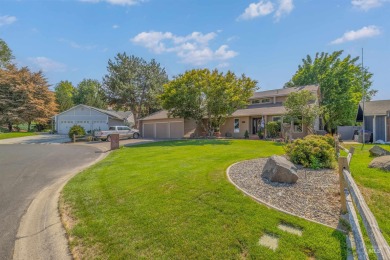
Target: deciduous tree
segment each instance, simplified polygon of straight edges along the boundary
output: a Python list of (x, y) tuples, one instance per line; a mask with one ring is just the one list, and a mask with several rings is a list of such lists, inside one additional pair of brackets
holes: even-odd
[(77, 104), (84, 104), (86, 105), (104, 109), (107, 108), (106, 98), (101, 85), (99, 81), (98, 80), (88, 79), (83, 79), (78, 85), (75, 92), (74, 97), (74, 103)]
[(49, 90), (49, 86), (41, 71), (33, 74), (26, 66), (19, 69), (14, 65), (7, 65), (6, 69), (0, 69), (0, 122), (7, 123), (9, 131), (12, 131), (12, 125), (17, 123), (26, 122), (29, 126), (29, 130), (32, 121), (39, 123), (45, 123), (56, 113), (56, 105), (54, 95), (54, 93)]
[[(298, 66), (298, 70), (289, 82), (284, 86), (289, 87), (316, 84), (320, 85), (321, 95), (321, 113), (327, 130), (330, 131), (340, 125), (349, 125), (354, 123), (358, 104), (361, 100), (364, 92), (366, 96), (367, 101), (377, 92), (371, 89), (371, 79), (373, 74), (369, 72), (367, 68), (362, 69), (357, 62), (359, 57), (353, 58), (349, 55), (344, 58), (341, 58), (343, 51), (337, 51), (330, 54), (322, 52), (316, 54), (314, 59), (309, 55), (302, 60), (302, 64)], [(361, 83), (363, 74), (364, 76), (364, 88)]]
[(247, 105), (247, 101), (251, 96), (256, 88), (257, 82), (243, 75), (239, 78), (233, 73), (229, 71), (225, 74), (218, 72), (218, 70), (209, 71), (208, 69), (199, 69), (185, 72), (168, 83), (164, 85), (164, 92), (161, 96), (163, 107), (168, 110), (170, 115), (187, 119), (191, 119), (195, 120), (197, 124), (202, 126), (212, 136), (214, 129), (219, 129), (229, 115), (231, 115), (234, 111)]
[(74, 101), (73, 101), (76, 90), (72, 83), (68, 81), (60, 81), (55, 87), (55, 93), (56, 101), (58, 105), (59, 111), (60, 112), (66, 111), (74, 106)]
[(31, 72), (26, 68), (22, 68), (20, 75), (24, 83), (24, 87), (26, 92), (23, 104), (19, 107), (20, 112), (20, 116), (22, 120), (28, 124), (28, 131), (30, 131), (31, 123), (34, 122), (41, 125), (45, 125), (50, 119), (58, 111), (57, 106), (55, 99), (55, 94), (49, 89), (49, 85), (46, 79), (41, 71), (37, 72)]
[(10, 48), (8, 46), (4, 40), (0, 39), (0, 68), (4, 68), (8, 65), (9, 65), (11, 61), (13, 58), (12, 52)]
[[(289, 94), (284, 104), (287, 111), (286, 114), (287, 118), (292, 122), (297, 121), (302, 122), (302, 125), (306, 127), (309, 133), (313, 133), (313, 128), (314, 122), (320, 111), (318, 105), (313, 102), (317, 99), (311, 92), (306, 90), (301, 90), (303, 91), (293, 92)], [(291, 122), (291, 128), (294, 126)], [(289, 132), (292, 133), (293, 129)]]
[(119, 53), (113, 60), (109, 59), (107, 68), (108, 72), (104, 77), (103, 84), (104, 90), (110, 104), (114, 105), (118, 109), (130, 110), (133, 113), (136, 127), (139, 127), (138, 123), (138, 119), (151, 113), (157, 110), (161, 107), (159, 102), (158, 97), (163, 91), (163, 85), (169, 80), (164, 68), (163, 68), (154, 60), (147, 62), (141, 58), (133, 56), (129, 56), (125, 53)]

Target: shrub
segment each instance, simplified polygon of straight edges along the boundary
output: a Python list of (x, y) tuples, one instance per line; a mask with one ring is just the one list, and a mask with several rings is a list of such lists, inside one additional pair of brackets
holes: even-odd
[(324, 168), (334, 168), (335, 164), (335, 153), (334, 146), (331, 145), (331, 138), (324, 136), (310, 135), (302, 139), (295, 140), (294, 142), (286, 146), (286, 152), (292, 162), (298, 164), (315, 169)]
[(244, 134), (244, 138), (247, 139), (249, 138), (249, 133), (247, 129)]
[(277, 137), (279, 132), (281, 131), (281, 127), (280, 123), (273, 121), (271, 121), (266, 124), (266, 129), (269, 136), (269, 137), (273, 138)]
[(335, 147), (335, 141), (331, 134), (327, 134), (325, 135), (309, 135), (304, 138), (304, 139), (308, 140), (306, 139), (317, 140), (322, 140), (328, 143), (330, 146)]
[(71, 127), (68, 133), (69, 138), (73, 139), (73, 134), (78, 135), (84, 135), (86, 134), (85, 130), (82, 126), (78, 125), (75, 125)]

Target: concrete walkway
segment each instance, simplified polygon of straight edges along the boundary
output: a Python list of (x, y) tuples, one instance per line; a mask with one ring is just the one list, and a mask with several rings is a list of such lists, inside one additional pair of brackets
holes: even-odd
[(69, 142), (71, 141), (69, 137), (66, 135), (61, 135), (43, 134), (39, 134), (37, 135), (29, 136), (14, 138), (12, 138), (0, 140), (0, 144), (57, 144)]

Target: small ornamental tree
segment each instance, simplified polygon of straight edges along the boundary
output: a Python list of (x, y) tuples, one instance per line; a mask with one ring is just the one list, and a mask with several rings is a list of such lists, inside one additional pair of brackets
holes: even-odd
[[(287, 119), (291, 122), (295, 122), (297, 121), (302, 122), (303, 126), (305, 126), (308, 132), (309, 133), (313, 133), (313, 127), (315, 119), (319, 113), (319, 109), (318, 105), (313, 102), (317, 99), (311, 92), (306, 90), (301, 90), (303, 91), (293, 92), (289, 94), (284, 105), (287, 111), (286, 114)], [(293, 123), (291, 123), (291, 128), (293, 127)], [(294, 131), (291, 129), (291, 133)]]
[(68, 133), (69, 138), (73, 139), (73, 135), (84, 135), (86, 134), (85, 130), (82, 126), (78, 125), (75, 125), (71, 127)]
[(220, 129), (220, 127), (234, 111), (247, 105), (247, 101), (257, 87), (257, 82), (243, 75), (239, 78), (233, 73), (229, 71), (225, 74), (221, 73), (216, 70), (211, 71), (207, 69), (194, 69), (178, 76), (168, 83), (164, 85), (164, 93), (160, 96), (164, 110), (168, 110), (169, 114), (174, 117), (179, 117), (187, 119), (192, 119), (207, 132), (209, 136), (212, 136), (215, 129)]

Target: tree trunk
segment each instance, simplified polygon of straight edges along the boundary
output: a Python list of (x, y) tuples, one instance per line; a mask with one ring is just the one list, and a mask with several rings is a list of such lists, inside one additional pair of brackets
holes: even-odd
[(30, 132), (31, 128), (31, 122), (28, 122), (28, 127), (27, 131)]
[(11, 122), (9, 122), (7, 123), (8, 127), (8, 131), (11, 132), (12, 132), (12, 126)]

